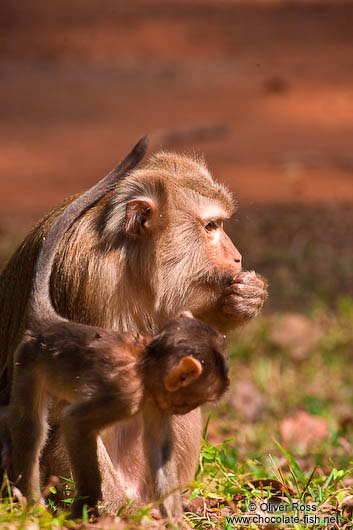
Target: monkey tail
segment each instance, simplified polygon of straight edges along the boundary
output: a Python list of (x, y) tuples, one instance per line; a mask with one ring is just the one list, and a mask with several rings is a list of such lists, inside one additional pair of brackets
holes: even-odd
[(84, 210), (114, 188), (127, 172), (133, 169), (142, 159), (147, 151), (148, 143), (148, 136), (143, 136), (128, 155), (107, 175), (91, 188), (81, 195), (66, 207), (52, 225), (43, 241), (35, 267), (33, 283), (29, 303), (28, 324), (29, 328), (34, 327), (36, 324), (44, 319), (49, 320), (65, 320), (57, 314), (52, 303), (50, 295), (50, 280), (52, 269), (57, 247), (62, 237), (74, 222)]

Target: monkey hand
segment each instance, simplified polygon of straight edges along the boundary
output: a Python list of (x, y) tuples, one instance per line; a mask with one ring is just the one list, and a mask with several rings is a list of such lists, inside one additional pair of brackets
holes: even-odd
[(259, 313), (267, 297), (267, 283), (265, 279), (258, 275), (253, 271), (244, 271), (239, 273), (231, 284), (225, 288), (221, 301), (220, 309), (225, 317), (239, 324), (245, 323), (255, 316)]

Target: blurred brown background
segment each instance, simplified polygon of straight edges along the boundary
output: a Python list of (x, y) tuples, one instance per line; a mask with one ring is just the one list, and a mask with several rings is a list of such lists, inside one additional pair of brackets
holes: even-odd
[(178, 150), (196, 150), (203, 153), (214, 175), (232, 188), (239, 200), (240, 209), (228, 228), (244, 257), (244, 265), (268, 276), (271, 284), (270, 308), (306, 309), (319, 301), (334, 305), (337, 296), (353, 294), (352, 262), (353, 194), (353, 7), (352, 1), (170, 0), (79, 0), (26, 3), (6, 0), (0, 4), (0, 177), (0, 268), (32, 223), (66, 196), (86, 188), (116, 164), (142, 134), (152, 133), (154, 147), (163, 146)]

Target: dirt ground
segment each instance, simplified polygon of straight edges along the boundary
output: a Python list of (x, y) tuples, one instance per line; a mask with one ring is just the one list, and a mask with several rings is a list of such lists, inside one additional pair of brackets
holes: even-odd
[(352, 2), (268, 1), (229, 1), (200, 0), (191, 2), (158, 0), (119, 2), (115, 0), (23, 3), (8, 0), (0, 6), (1, 115), (0, 172), (1, 177), (0, 222), (7, 218), (35, 218), (63, 197), (86, 187), (112, 167), (141, 134), (159, 132), (155, 145), (164, 145), (163, 133), (178, 132), (167, 145), (177, 149), (194, 148), (204, 153), (215, 175), (227, 183), (245, 202), (284, 201), (339, 201), (353, 199), (353, 6)]
[[(273, 224), (284, 224), (288, 205), (299, 204), (296, 216), (303, 217), (309, 211), (307, 224), (318, 223), (319, 232), (322, 214), (329, 229), (333, 211), (337, 231), (331, 234), (334, 247), (341, 232), (341, 204), (346, 203), (344, 233), (349, 234), (353, 219), (350, 205), (353, 200), (353, 3), (349, 1), (187, 0), (131, 0), (127, 2), (82, 0), (23, 3), (8, 0), (0, 4), (0, 170), (1, 182), (0, 205), (0, 231), (6, 235), (20, 227), (27, 226), (66, 196), (86, 188), (109, 170), (143, 133), (151, 133), (154, 149), (159, 146), (182, 150), (194, 149), (203, 153), (215, 176), (229, 185), (237, 195), (244, 221), (249, 216), (260, 224), (264, 211), (269, 212)], [(264, 239), (259, 247), (266, 253), (268, 233), (272, 228), (267, 225), (242, 234), (243, 248), (247, 245), (248, 237)], [(263, 264), (263, 254), (261, 260), (253, 260), (251, 265)], [(325, 209), (312, 216), (318, 205)], [(297, 230), (291, 220), (290, 230)]]

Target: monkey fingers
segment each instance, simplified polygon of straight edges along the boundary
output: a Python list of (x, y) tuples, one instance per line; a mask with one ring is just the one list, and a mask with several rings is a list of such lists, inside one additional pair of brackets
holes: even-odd
[(224, 298), (222, 306), (222, 312), (236, 319), (244, 321), (253, 317), (257, 315), (260, 310), (262, 306), (264, 301), (262, 296), (253, 296), (250, 298), (245, 298), (242, 296), (237, 295), (234, 293), (230, 294)]
[(242, 322), (244, 322), (252, 318), (258, 314), (267, 296), (266, 284), (264, 280), (253, 272), (241, 272), (236, 278), (234, 282), (224, 290), (221, 309), (226, 316)]
[(232, 285), (244, 285), (255, 288), (261, 289), (266, 292), (267, 286), (267, 282), (264, 278), (257, 274), (253, 271), (249, 272), (250, 271), (243, 271), (236, 276)]
[(239, 283), (241, 284), (233, 284), (226, 289), (224, 294), (227, 296), (235, 294), (243, 298), (251, 299), (255, 298), (259, 298), (264, 299), (266, 291), (264, 289), (263, 285), (258, 285), (254, 284), (250, 285)]

